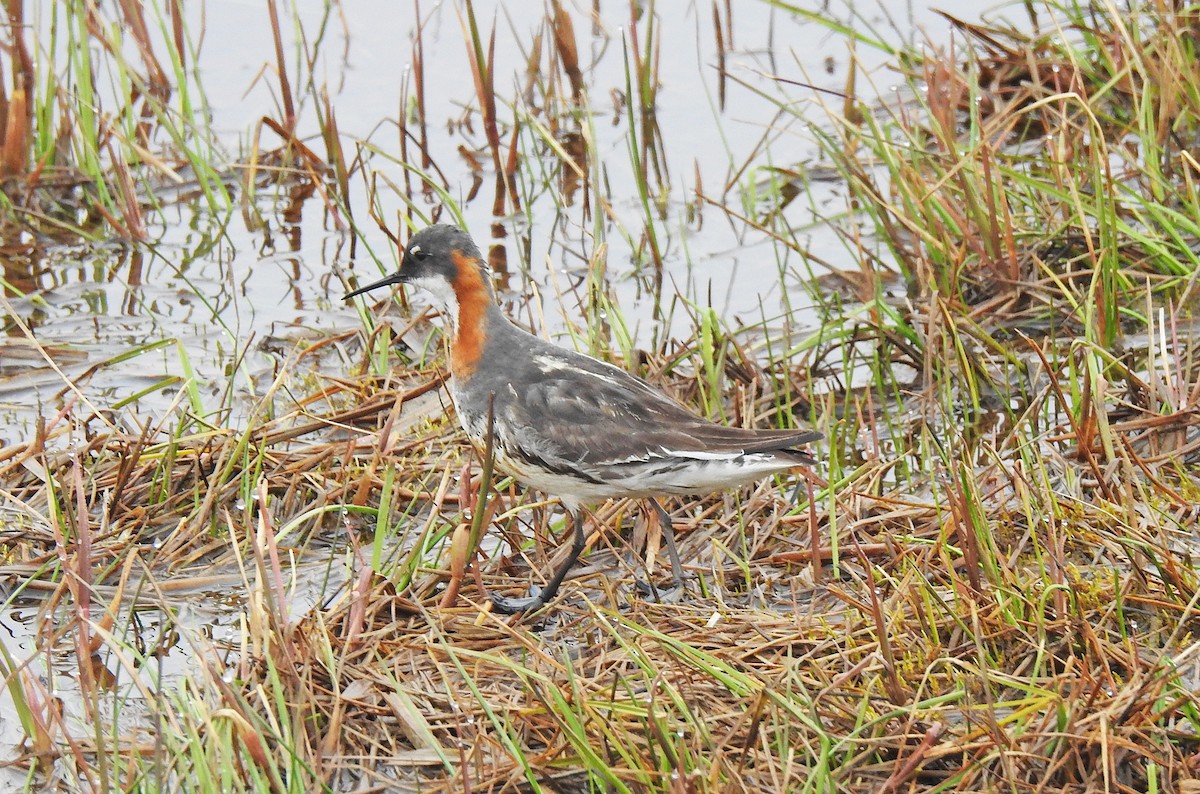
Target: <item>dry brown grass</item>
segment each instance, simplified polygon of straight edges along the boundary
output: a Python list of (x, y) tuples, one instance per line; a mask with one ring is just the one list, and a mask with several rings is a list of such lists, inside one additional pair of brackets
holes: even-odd
[[(36, 445), (4, 451), (6, 505), (27, 505), (19, 536), (10, 538), (6, 571), (51, 621), (58, 604), (75, 604), (59, 637), (112, 650), (103, 631), (120, 618), (123, 598), (168, 605), (185, 591), (240, 580), (251, 613), (236, 654), (198, 648), (196, 683), (239, 719), (241, 744), (263, 769), (297, 754), (314, 782), (419, 780), (422, 790), (586, 789), (590, 779), (614, 789), (711, 791), (803, 790), (815, 781), (840, 790), (994, 790), (1100, 790), (1141, 787), (1152, 764), (1160, 781), (1189, 777), (1200, 745), (1192, 731), (1196, 578), (1189, 565), (1192, 477), (1161, 450), (1164, 422), (1131, 416), (1110, 423), (1116, 455), (1081, 449), (1071, 429), (1022, 451), (1008, 430), (973, 443), (959, 437), (920, 487), (887, 485), (895, 460), (867, 461), (810, 509), (794, 510), (771, 483), (747, 493), (688, 505), (680, 512), (684, 558), (698, 577), (685, 604), (657, 606), (630, 594), (622, 535), (607, 529), (595, 535), (588, 564), (544, 614), (510, 618), (493, 615), (470, 576), (455, 606), (439, 607), (450, 544), (410, 561), (407, 548), (372, 570), (360, 521), (319, 509), (374, 501), (391, 467), (394, 509), (412, 499), (402, 523), (449, 532), (475, 497), (454, 482), (469, 450), (439, 402), (437, 373), (415, 371), (383, 385), (370, 378), (331, 382), (294, 411), (243, 435), (216, 432), (160, 445), (154, 434), (97, 433), (87, 448), (53, 454)], [(287, 609), (288, 555), (321, 561), (328, 546), (307, 541), (338, 527), (350, 533), (336, 545), (353, 559), (351, 576), (297, 622)], [(546, 533), (545, 517), (508, 487), (495, 514), (506, 534)], [(480, 559), (487, 586), (522, 590), (531, 573), (519, 556)], [(630, 525), (635, 548), (646, 528), (619, 504), (596, 513), (601, 525)], [(262, 717), (286, 702), (287, 740)], [(820, 581), (812, 579), (811, 519), (816, 519)], [(532, 566), (543, 571), (553, 542), (532, 548)], [(315, 516), (274, 539), (288, 519), (317, 508)], [(258, 482), (259, 500), (241, 504), (250, 476)], [(46, 503), (61, 505), (60, 518), (43, 523)], [(354, 405), (316, 417), (315, 406)], [(48, 738), (76, 730), (61, 722)]]

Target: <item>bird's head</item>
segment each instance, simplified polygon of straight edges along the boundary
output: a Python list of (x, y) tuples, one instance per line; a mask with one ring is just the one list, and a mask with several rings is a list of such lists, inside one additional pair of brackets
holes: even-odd
[(344, 300), (375, 289), (400, 283), (415, 285), (428, 291), (440, 302), (452, 321), (457, 319), (458, 308), (468, 301), (482, 298), (490, 302), (493, 298), (490, 270), (482, 258), (478, 248), (467, 233), (455, 225), (438, 224), (424, 228), (411, 237), (404, 252), (399, 270), (393, 274), (348, 293)]

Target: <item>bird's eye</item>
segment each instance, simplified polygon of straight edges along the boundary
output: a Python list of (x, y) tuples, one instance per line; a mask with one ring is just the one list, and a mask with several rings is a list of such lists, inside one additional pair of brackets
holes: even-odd
[(428, 258), (429, 252), (423, 250), (418, 247), (415, 247), (409, 250), (409, 253), (412, 258), (418, 261), (422, 261)]

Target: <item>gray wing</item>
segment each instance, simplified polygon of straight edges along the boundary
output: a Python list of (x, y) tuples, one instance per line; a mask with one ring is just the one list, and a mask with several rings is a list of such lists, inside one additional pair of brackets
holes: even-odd
[(506, 390), (497, 389), (496, 408), (506, 426), (513, 428), (512, 450), (535, 461), (551, 461), (589, 468), (639, 461), (675, 454), (699, 453), (703, 455), (766, 452), (795, 456), (796, 464), (812, 461), (796, 448), (822, 437), (818, 432), (790, 430), (756, 430), (725, 426), (696, 415), (642, 381), (613, 366), (561, 348), (546, 345), (530, 358), (529, 366), (514, 374)]

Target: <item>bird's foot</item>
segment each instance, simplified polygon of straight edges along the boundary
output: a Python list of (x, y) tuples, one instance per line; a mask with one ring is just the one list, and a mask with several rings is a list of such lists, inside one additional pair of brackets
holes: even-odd
[(645, 599), (654, 603), (670, 604), (679, 603), (686, 594), (686, 589), (682, 580), (675, 581), (670, 588), (660, 588), (649, 582), (635, 579), (635, 587)]
[(536, 585), (531, 585), (528, 596), (519, 598), (508, 598), (494, 593), (490, 595), (495, 611), (505, 614), (514, 614), (539, 609), (547, 603), (552, 594), (548, 594), (541, 588)]

